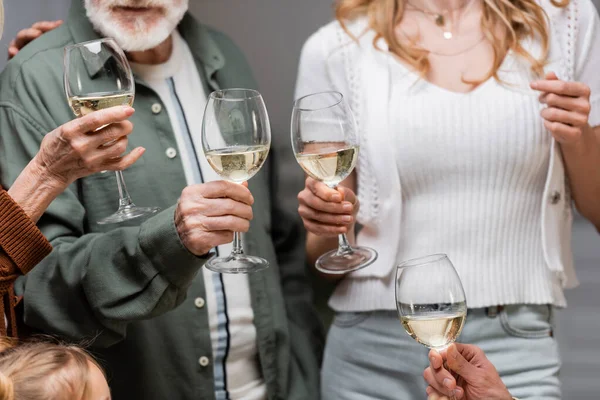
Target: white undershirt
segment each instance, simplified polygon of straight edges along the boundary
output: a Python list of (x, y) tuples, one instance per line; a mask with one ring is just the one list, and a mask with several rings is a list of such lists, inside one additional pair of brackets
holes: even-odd
[[(254, 317), (247, 274), (216, 274), (204, 267), (202, 271), (205, 283), (213, 354), (213, 364), (215, 371), (215, 388), (217, 400), (228, 398), (232, 399), (257, 400), (266, 399), (266, 388), (259, 364)], [(178, 156), (181, 160), (188, 185), (197, 184), (221, 179), (211, 168), (205, 158), (201, 141), (202, 119), (207, 97), (190, 49), (176, 30), (173, 34), (173, 50), (170, 59), (163, 64), (151, 65), (131, 64), (136, 75), (158, 94), (170, 118), (178, 149), (170, 154)], [(225, 255), (231, 251), (233, 245), (229, 243), (218, 247), (218, 254)], [(222, 361), (226, 354), (225, 369)]]

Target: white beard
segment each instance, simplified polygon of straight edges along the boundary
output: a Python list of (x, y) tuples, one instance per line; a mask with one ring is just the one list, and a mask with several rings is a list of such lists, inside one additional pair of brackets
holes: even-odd
[[(166, 40), (176, 28), (188, 9), (189, 0), (181, 0), (180, 5), (174, 6), (172, 0), (148, 0), (144, 1), (118, 0), (100, 0), (100, 5), (94, 4), (94, 0), (85, 0), (86, 13), (95, 30), (107, 37), (113, 38), (124, 51), (144, 51), (155, 47)], [(159, 21), (151, 26), (142, 18), (137, 19), (133, 27), (125, 27), (121, 22), (114, 18), (111, 9), (116, 6), (161, 7), (167, 12)]]

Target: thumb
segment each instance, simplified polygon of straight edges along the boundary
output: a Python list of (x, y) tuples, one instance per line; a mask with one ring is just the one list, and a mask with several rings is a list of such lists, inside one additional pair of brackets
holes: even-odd
[(555, 72), (551, 71), (550, 71), (546, 73), (545, 78), (548, 80), (559, 80), (559, 79)]
[(472, 382), (472, 381), (478, 374), (478, 368), (470, 363), (461, 353), (455, 344), (453, 344), (448, 347), (447, 352), (447, 364), (450, 369), (455, 372), (463, 378), (468, 382)]

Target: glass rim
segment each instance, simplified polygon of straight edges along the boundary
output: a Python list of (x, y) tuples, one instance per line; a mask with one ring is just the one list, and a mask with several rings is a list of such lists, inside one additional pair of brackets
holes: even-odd
[(416, 258), (411, 259), (404, 261), (397, 265), (396, 269), (402, 269), (414, 267), (418, 267), (431, 264), (448, 258), (447, 254), (443, 253), (435, 253), (437, 254), (432, 254)]
[[(210, 99), (222, 101), (244, 101), (262, 97), (261, 93), (257, 90), (245, 88), (230, 88), (226, 89), (222, 89), (216, 90), (210, 93), (209, 98)], [(223, 95), (232, 92), (245, 92), (251, 94), (250, 96), (242, 98), (238, 98), (216, 97), (221, 94)]]
[(90, 44), (95, 43), (101, 43), (112, 42), (118, 46), (117, 42), (112, 38), (110, 38), (106, 37), (108, 38), (103, 38), (91, 40), (79, 43), (76, 43), (65, 46), (65, 50), (67, 50), (80, 47), (84, 47)]
[[(306, 112), (320, 111), (332, 108), (342, 103), (344, 99), (344, 97), (342, 93), (338, 91), (322, 91), (320, 92), (312, 93), (303, 96), (294, 101), (293, 108), (296, 110)], [(301, 101), (310, 97), (318, 96), (324, 94), (333, 94), (340, 97), (335, 103), (325, 107), (313, 108), (308, 108), (300, 107), (299, 104)]]

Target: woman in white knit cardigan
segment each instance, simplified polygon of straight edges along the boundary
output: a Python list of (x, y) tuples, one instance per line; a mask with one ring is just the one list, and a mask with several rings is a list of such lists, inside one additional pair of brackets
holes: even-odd
[[(428, 364), (427, 351), (406, 335), (397, 320), (394, 297), (395, 266), (401, 261), (433, 253), (446, 253), (454, 263), (466, 290), (469, 313), (460, 341), (480, 345), (497, 368), (512, 395), (524, 399), (560, 399), (559, 354), (552, 332), (552, 309), (566, 306), (563, 289), (576, 286), (570, 245), (573, 202), (581, 214), (600, 229), (600, 21), (591, 0), (344, 0), (337, 2), (337, 19), (308, 38), (301, 57), (296, 97), (325, 90), (337, 90), (345, 96), (355, 113), (360, 133), (360, 157), (357, 169), (338, 192), (309, 178), (299, 197), (299, 211), (309, 232), (306, 249), (312, 259), (337, 246), (336, 234), (347, 232), (359, 244), (377, 249), (380, 258), (372, 265), (340, 279), (329, 304), (337, 313), (328, 337), (322, 376), (323, 399), (422, 399), (426, 388), (420, 375)], [(355, 221), (362, 228), (355, 234)]]

